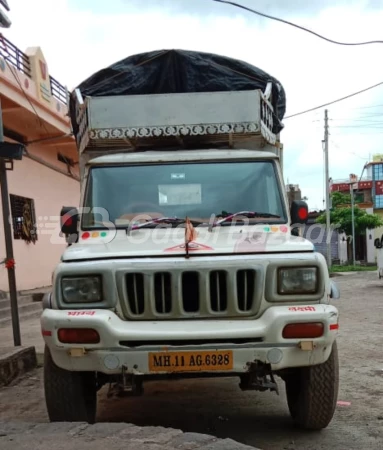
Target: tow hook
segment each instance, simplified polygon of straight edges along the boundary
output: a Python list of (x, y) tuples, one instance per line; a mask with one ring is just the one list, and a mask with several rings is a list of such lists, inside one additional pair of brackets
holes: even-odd
[(121, 375), (116, 383), (110, 383), (107, 395), (108, 399), (114, 396), (118, 397), (122, 397), (139, 396), (143, 395), (144, 391), (143, 386), (143, 381), (141, 376), (130, 374), (127, 373), (127, 367), (123, 365)]
[(241, 380), (239, 386), (242, 391), (248, 391), (250, 390), (261, 391), (261, 392), (269, 390), (272, 392), (276, 392), (279, 396), (279, 389), (272, 372), (270, 366), (256, 361), (247, 364), (249, 368), (248, 372), (241, 376)]

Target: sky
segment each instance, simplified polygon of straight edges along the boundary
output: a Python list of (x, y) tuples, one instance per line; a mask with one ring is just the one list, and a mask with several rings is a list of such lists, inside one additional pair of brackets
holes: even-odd
[[(71, 90), (95, 72), (133, 54), (158, 49), (173, 48), (211, 52), (243, 60), (269, 73), (281, 82), (286, 92), (287, 104), (286, 116), (329, 102), (383, 81), (382, 44), (355, 46), (336, 45), (285, 24), (261, 17), (229, 5), (208, 0), (8, 0), (11, 10), (8, 14), (13, 26), (2, 33), (22, 50), (36, 46), (41, 46), (52, 75)], [(241, 4), (301, 25), (329, 38), (344, 42), (358, 42), (383, 39), (383, 0), (256, 0), (236, 0)], [(330, 140), (329, 145), (330, 178), (347, 179), (350, 173), (362, 174), (364, 165), (376, 153), (383, 153), (383, 85), (367, 92), (328, 107)], [(284, 174), (286, 183), (299, 184), (311, 210), (324, 208), (324, 167), (322, 143), (324, 136), (324, 107), (313, 112), (283, 120), (285, 127), (281, 134), (281, 140), (284, 145)]]

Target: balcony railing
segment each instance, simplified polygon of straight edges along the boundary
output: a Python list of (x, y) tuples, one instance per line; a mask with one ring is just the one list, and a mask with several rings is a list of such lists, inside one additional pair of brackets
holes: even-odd
[[(11, 65), (19, 71), (26, 75), (27, 77), (32, 78), (31, 67), (30, 60), (28, 56), (19, 49), (7, 39), (0, 33), (0, 56), (4, 58), (7, 63)], [(67, 106), (67, 101), (68, 93), (67, 89), (54, 78), (50, 75), (50, 80), (51, 90), (52, 96)]]
[(0, 33), (0, 54), (7, 62), (13, 66), (19, 71), (23, 73), (31, 79), (31, 67), (29, 57), (3, 36)]
[(52, 96), (59, 100), (60, 101), (65, 104), (67, 104), (68, 91), (67, 90), (64, 86), (59, 83), (56, 79), (51, 76), (50, 77), (50, 83)]

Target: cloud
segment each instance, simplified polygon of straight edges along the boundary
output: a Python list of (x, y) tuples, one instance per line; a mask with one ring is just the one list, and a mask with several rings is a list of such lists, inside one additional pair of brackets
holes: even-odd
[[(383, 80), (383, 67), (379, 58), (382, 45), (351, 47), (333, 45), (309, 34), (286, 25), (258, 17), (244, 11), (208, 0), (184, 1), (137, 1), (114, 0), (110, 2), (55, 0), (52, 10), (52, 0), (12, 1), (10, 16), (13, 23), (12, 28), (3, 32), (19, 48), (40, 45), (45, 55), (52, 75), (71, 89), (96, 71), (132, 54), (163, 48), (179, 48), (217, 53), (244, 60), (275, 76), (285, 87), (287, 98), (287, 115), (333, 100)], [(383, 107), (373, 109), (375, 117), (368, 117), (368, 109), (360, 109), (383, 103), (383, 87), (329, 107), (331, 139), (339, 146), (330, 145), (330, 177), (345, 178), (350, 173), (359, 173), (367, 156), (380, 151), (379, 123), (383, 116)], [(337, 2), (336, 7), (331, 1), (307, 2), (296, 0), (291, 2), (258, 0), (257, 9), (282, 16), (334, 39), (351, 42), (378, 39), (383, 19), (383, 14), (378, 1)], [(291, 182), (300, 184), (304, 195), (308, 196), (313, 204), (322, 204), (323, 168), (322, 146), (323, 132), (323, 109), (309, 114), (285, 120), (281, 138), (284, 145), (285, 178)], [(246, 1), (250, 7), (254, 2)]]

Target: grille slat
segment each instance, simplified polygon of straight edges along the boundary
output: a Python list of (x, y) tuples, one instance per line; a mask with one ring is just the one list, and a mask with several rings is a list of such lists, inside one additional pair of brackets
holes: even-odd
[(138, 316), (144, 314), (145, 304), (144, 274), (139, 273), (132, 273), (126, 275), (126, 284), (128, 301), (129, 307), (133, 315)]
[(155, 273), (154, 280), (154, 289), (155, 307), (157, 314), (170, 314), (172, 307), (172, 298), (171, 277), (170, 273), (163, 272)]
[(254, 270), (239, 270), (237, 273), (237, 295), (238, 307), (240, 311), (245, 312), (252, 310), (254, 296), (256, 273)]
[(223, 312), (227, 310), (227, 273), (224, 271), (211, 271), (210, 274), (210, 297), (211, 309), (215, 312)]
[(124, 273), (125, 285), (124, 297), (125, 301), (121, 309), (128, 320), (154, 320), (159, 319), (166, 320), (210, 318), (250, 317), (257, 314), (259, 309), (263, 291), (262, 287), (263, 279), (262, 272), (254, 269), (225, 268), (225, 270), (198, 269), (198, 271), (177, 269), (170, 272), (143, 270), (143, 273)]

